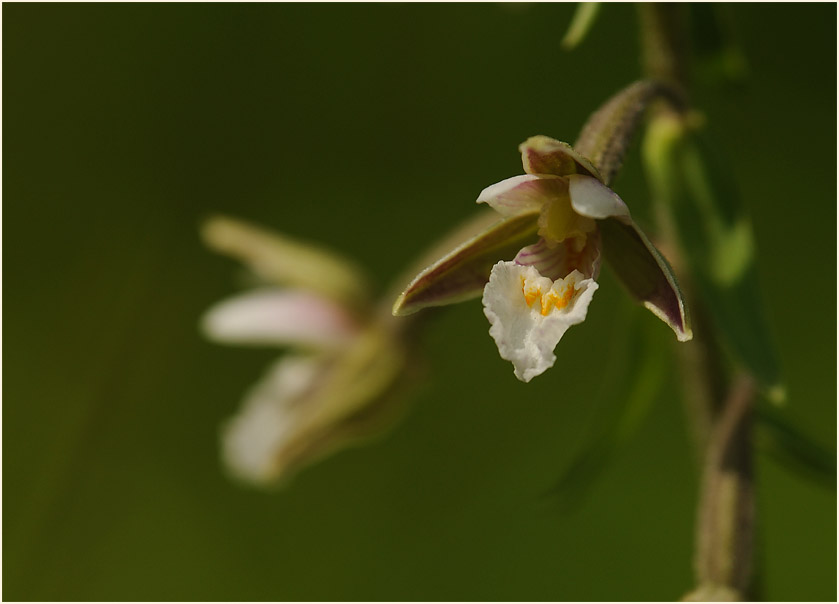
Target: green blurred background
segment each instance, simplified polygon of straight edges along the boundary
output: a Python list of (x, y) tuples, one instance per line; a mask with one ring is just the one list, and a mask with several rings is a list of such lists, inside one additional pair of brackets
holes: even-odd
[[(692, 587), (691, 559), (697, 478), (674, 373), (669, 366), (650, 413), (634, 436), (572, 507), (561, 504), (553, 487), (575, 456), (621, 408), (633, 336), (670, 352), (672, 336), (664, 325), (630, 302), (607, 270), (585, 325), (571, 330), (558, 350), (557, 367), (527, 386), (517, 382), (494, 348), (478, 301), (454, 307), (429, 324), (423, 343), (430, 369), (405, 420), (383, 438), (307, 469), (285, 490), (263, 494), (228, 481), (218, 463), (218, 429), (277, 352), (211, 346), (197, 333), (198, 318), (209, 305), (235, 291), (236, 264), (204, 250), (196, 233), (200, 219), (217, 210), (343, 250), (367, 267), (381, 286), (432, 240), (474, 210), (473, 201), (484, 186), (521, 172), (516, 144), (536, 133), (573, 141), (590, 111), (639, 74), (635, 13), (631, 5), (608, 5), (583, 47), (569, 54), (558, 46), (574, 5), (7, 4), (3, 7), (4, 245), (3, 597), (8, 600), (588, 600), (673, 599)], [(763, 290), (787, 377), (790, 416), (821, 445), (836, 447), (836, 5), (740, 4), (724, 9), (750, 68), (743, 83), (721, 84), (698, 69), (694, 96), (723, 155), (730, 159), (755, 222)], [(836, 599), (836, 489), (801, 478), (762, 453), (758, 457), (762, 593), (768, 600)], [(649, 226), (646, 190), (636, 147), (614, 187)]]

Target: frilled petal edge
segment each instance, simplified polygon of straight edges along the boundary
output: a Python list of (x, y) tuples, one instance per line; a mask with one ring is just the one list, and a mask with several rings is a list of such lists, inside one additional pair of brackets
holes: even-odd
[(593, 279), (586, 278), (578, 271), (574, 271), (565, 278), (554, 281), (544, 277), (532, 266), (524, 266), (511, 262), (499, 262), (493, 268), (483, 296), (484, 312), (491, 324), (490, 333), (497, 345), (501, 357), (513, 363), (515, 376), (525, 383), (554, 365), (556, 359), (553, 350), (569, 327), (584, 321), (589, 304), (598, 285)]

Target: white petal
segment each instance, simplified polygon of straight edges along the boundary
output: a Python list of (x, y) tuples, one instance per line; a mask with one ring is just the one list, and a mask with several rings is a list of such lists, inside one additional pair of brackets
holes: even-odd
[(325, 348), (333, 348), (344, 344), (358, 331), (354, 321), (343, 308), (317, 295), (302, 290), (264, 289), (247, 293), (224, 301), (211, 308), (203, 318), (203, 329), (208, 338), (222, 343), (268, 345), (304, 345)]
[(286, 443), (295, 433), (297, 416), (294, 403), (310, 388), (315, 384), (323, 368), (321, 363), (313, 358), (293, 356), (284, 358), (272, 366), (265, 377), (249, 392), (239, 413), (228, 421), (222, 428), (222, 460), (233, 475), (248, 482), (263, 484), (271, 482), (277, 475), (276, 462)]
[[(586, 316), (588, 306), (598, 285), (593, 279), (587, 278), (575, 270), (564, 279), (551, 280), (541, 276), (533, 266), (522, 266), (512, 262), (499, 262), (494, 266), (483, 296), (484, 311), (491, 324), (490, 333), (498, 347), (501, 357), (513, 363), (515, 376), (526, 383), (553, 365), (556, 359), (553, 350), (569, 327), (583, 321)], [(569, 292), (570, 297), (565, 300), (567, 304), (554, 306), (552, 300), (560, 297), (563, 291)], [(525, 290), (535, 298), (529, 306), (525, 296)], [(534, 292), (541, 294), (538, 298)]]
[(594, 177), (582, 175), (571, 175), (567, 177), (569, 184), (569, 192), (573, 209), (579, 214), (594, 219), (602, 219), (615, 216), (626, 217), (630, 215), (628, 208), (618, 195)]
[(486, 203), (501, 214), (505, 216), (513, 216), (529, 212), (538, 212), (546, 202), (561, 196), (567, 195), (568, 191), (567, 181), (563, 178), (551, 175), (536, 175), (527, 174), (509, 178), (485, 188), (478, 197), (477, 203)]

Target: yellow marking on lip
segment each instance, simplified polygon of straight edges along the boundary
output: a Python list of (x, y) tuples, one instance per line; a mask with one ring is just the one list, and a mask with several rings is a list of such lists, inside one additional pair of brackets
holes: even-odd
[(522, 277), (522, 293), (528, 307), (532, 307), (533, 303), (538, 299), (540, 302), (540, 312), (542, 316), (546, 316), (555, 308), (561, 310), (568, 306), (575, 293), (574, 283), (566, 285), (561, 294), (552, 289), (543, 295), (541, 286), (528, 285), (524, 277)]
[(528, 285), (524, 277), (521, 277), (522, 287), (522, 293), (526, 302), (527, 306), (531, 306), (536, 299), (541, 299), (542, 295), (541, 286)]
[(541, 312), (542, 316), (546, 316), (552, 310), (555, 294), (553, 291), (549, 291), (547, 295), (543, 295), (541, 299)]

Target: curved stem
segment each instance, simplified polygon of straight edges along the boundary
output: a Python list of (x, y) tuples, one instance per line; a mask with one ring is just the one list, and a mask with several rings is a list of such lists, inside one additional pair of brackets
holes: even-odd
[[(685, 405), (704, 465), (697, 521), (695, 563), (697, 588), (687, 596), (687, 600), (733, 600), (745, 598), (750, 585), (753, 561), (755, 503), (754, 499), (751, 440), (755, 386), (750, 376), (742, 376), (732, 382), (721, 361), (724, 357), (710, 325), (705, 317), (689, 276), (678, 270), (684, 266), (679, 257), (679, 239), (667, 204), (658, 198), (656, 206), (664, 238), (662, 245), (671, 256), (693, 313), (694, 341), (679, 347), (685, 387)], [(666, 83), (686, 96), (687, 76), (685, 42), (684, 7), (679, 4), (639, 4), (643, 66), (646, 75)], [(652, 119), (688, 119), (686, 108), (657, 106)]]
[(644, 114), (648, 107), (656, 101), (664, 101), (669, 105), (680, 109), (684, 107), (684, 101), (679, 90), (666, 82), (652, 79), (639, 81), (629, 85), (611, 98), (592, 115), (584, 126), (574, 146), (577, 151), (589, 159), (598, 168), (605, 183), (609, 185), (623, 163), (623, 159)]

